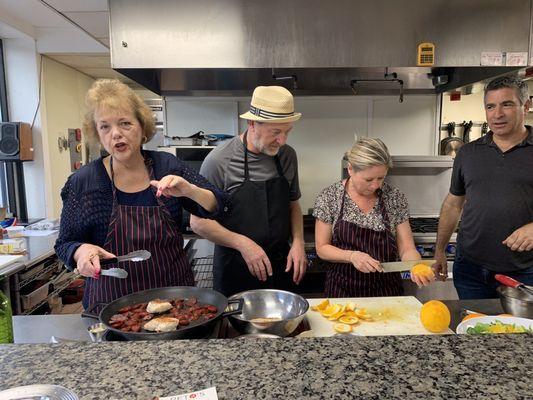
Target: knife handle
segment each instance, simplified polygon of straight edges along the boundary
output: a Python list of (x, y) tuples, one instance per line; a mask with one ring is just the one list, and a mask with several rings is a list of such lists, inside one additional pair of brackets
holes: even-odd
[(100, 259), (100, 264), (101, 266), (106, 265), (113, 264), (118, 262), (118, 258), (116, 257), (112, 258), (106, 259)]
[(496, 280), (506, 286), (517, 289), (521, 284), (521, 283), (510, 277), (505, 275), (500, 274), (496, 274), (495, 277)]

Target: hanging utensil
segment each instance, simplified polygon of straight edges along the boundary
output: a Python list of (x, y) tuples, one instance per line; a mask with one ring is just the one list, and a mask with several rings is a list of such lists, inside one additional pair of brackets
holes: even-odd
[(504, 285), (512, 288), (521, 290), (522, 292), (526, 293), (530, 296), (533, 296), (533, 288), (530, 287), (508, 276), (500, 274), (496, 274), (495, 277), (496, 280)]
[(124, 255), (113, 258), (105, 259), (100, 259), (100, 265), (105, 265), (122, 262), (128, 261), (137, 262), (143, 261), (148, 259), (151, 257), (151, 253), (146, 250), (137, 250)]
[(468, 121), (470, 122), (463, 122), (463, 139), (464, 143), (466, 143), (470, 142), (470, 132), (472, 128), (473, 124), (473, 121)]
[(488, 128), (488, 124), (489, 123), (485, 122), (482, 124), (481, 131), (481, 135), (483, 136), (487, 134), (489, 130)]
[(446, 130), (447, 130), (449, 136), (441, 141), (440, 152), (441, 155), (449, 155), (454, 157), (459, 149), (464, 144), (463, 140), (455, 135), (455, 129), (456, 125), (454, 121), (447, 124)]

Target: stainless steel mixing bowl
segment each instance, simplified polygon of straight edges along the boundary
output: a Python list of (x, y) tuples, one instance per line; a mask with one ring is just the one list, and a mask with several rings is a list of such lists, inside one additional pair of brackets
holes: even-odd
[(497, 290), (502, 306), (506, 313), (512, 314), (514, 316), (533, 319), (533, 297), (524, 291), (505, 286), (499, 286)]
[(230, 300), (242, 298), (244, 301), (242, 314), (229, 316), (230, 322), (235, 329), (242, 333), (268, 333), (284, 337), (290, 334), (298, 327), (305, 315), (309, 307), (307, 300), (296, 294), (286, 291), (271, 289), (260, 289), (247, 291), (235, 294), (229, 298)]

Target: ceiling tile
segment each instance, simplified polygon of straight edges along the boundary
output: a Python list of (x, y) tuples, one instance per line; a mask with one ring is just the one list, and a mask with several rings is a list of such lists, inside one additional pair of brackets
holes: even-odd
[(5, 22), (9, 22), (9, 18), (15, 18), (37, 28), (42, 27), (50, 28), (55, 27), (69, 27), (72, 25), (66, 19), (37, 0), (19, 0), (15, 1), (11, 0), (0, 0), (0, 12)]
[(97, 11), (108, 11), (108, 0), (43, 0), (47, 3), (59, 11), (64, 12), (74, 12)]
[(109, 13), (105, 11), (101, 12), (66, 12), (65, 15), (91, 34), (92, 36), (100, 38), (109, 38)]
[(105, 38), (97, 37), (96, 39), (99, 41), (104, 45), (109, 48), (110, 48), (110, 39), (106, 37)]

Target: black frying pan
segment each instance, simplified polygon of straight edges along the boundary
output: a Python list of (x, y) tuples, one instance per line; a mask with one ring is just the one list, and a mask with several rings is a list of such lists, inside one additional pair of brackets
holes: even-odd
[[(130, 294), (115, 300), (107, 305), (100, 303), (94, 305), (83, 313), (82, 316), (98, 319), (111, 331), (129, 340), (162, 340), (185, 339), (203, 338), (210, 334), (214, 328), (217, 320), (223, 317), (242, 313), (243, 299), (233, 300), (228, 301), (226, 297), (220, 293), (210, 289), (185, 286), (180, 287), (170, 287), (150, 289)], [(150, 332), (146, 331), (136, 332), (124, 332), (118, 329), (111, 327), (109, 323), (110, 319), (113, 315), (118, 314), (120, 309), (127, 306), (141, 303), (145, 303), (155, 299), (163, 299), (190, 298), (193, 297), (197, 298), (199, 304), (208, 304), (216, 306), (218, 311), (215, 317), (206, 321), (193, 321), (190, 325), (184, 326), (180, 326), (177, 330), (170, 332)], [(240, 304), (236, 310), (225, 312), (228, 304), (236, 304)], [(98, 315), (91, 313), (97, 306), (104, 306)]]

